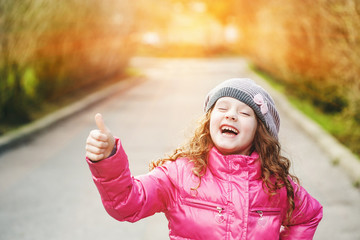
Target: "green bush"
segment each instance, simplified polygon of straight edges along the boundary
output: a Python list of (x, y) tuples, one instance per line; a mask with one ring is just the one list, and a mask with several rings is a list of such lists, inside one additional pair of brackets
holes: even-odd
[(53, 101), (73, 93), (79, 89), (98, 84), (111, 76), (123, 72), (133, 51), (134, 45), (131, 37), (135, 26), (134, 18), (135, 10), (134, 3), (126, 0), (110, 0), (104, 1), (90, 0), (86, 1), (76, 0), (49, 1), (44, 0), (5, 0), (0, 2), (0, 53), (0, 125), (27, 122), (32, 120), (34, 110), (41, 109), (44, 102)]
[(2, 70), (0, 75), (2, 80), (0, 86), (1, 98), (0, 102), (1, 106), (1, 111), (0, 120), (5, 123), (10, 124), (19, 124), (27, 122), (30, 120), (30, 116), (29, 112), (33, 109), (33, 105), (37, 103), (37, 95), (36, 93), (38, 84), (38, 80), (35, 75), (34, 70), (30, 68), (22, 69), (18, 67), (19, 66), (15, 64), (6, 70)]

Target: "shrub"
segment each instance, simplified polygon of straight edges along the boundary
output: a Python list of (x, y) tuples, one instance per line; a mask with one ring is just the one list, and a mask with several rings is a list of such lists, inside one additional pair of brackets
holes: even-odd
[(0, 1), (0, 28), (3, 32), (0, 36), (0, 94), (0, 123), (17, 121), (26, 122), (31, 120), (32, 110), (41, 108), (43, 101), (55, 100), (65, 95), (69, 95), (78, 89), (92, 85), (124, 70), (133, 49), (131, 37), (134, 27), (134, 6), (130, 1), (122, 0), (110, 0), (104, 1), (90, 0), (86, 1), (76, 0), (49, 1), (44, 0), (13, 0), (9, 1)]
[(245, 54), (261, 69), (282, 82), (290, 93), (311, 102), (325, 113), (334, 114), (352, 128), (344, 131), (341, 136), (337, 135), (339, 139), (358, 153), (360, 144), (359, 129), (360, 109), (359, 105), (360, 101), (360, 6), (356, 0), (322, 1), (314, 1), (306, 0), (301, 2), (293, 0), (268, 1), (264, 0), (254, 1), (238, 0), (240, 7), (238, 17), (242, 39), (240, 47)]

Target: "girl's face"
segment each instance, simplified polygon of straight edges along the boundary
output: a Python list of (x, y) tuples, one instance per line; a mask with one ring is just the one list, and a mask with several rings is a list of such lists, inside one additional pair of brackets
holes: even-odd
[(218, 99), (211, 113), (210, 120), (210, 135), (215, 146), (223, 155), (236, 154), (249, 155), (257, 128), (257, 120), (254, 111), (246, 104), (236, 99), (229, 97), (225, 97)]

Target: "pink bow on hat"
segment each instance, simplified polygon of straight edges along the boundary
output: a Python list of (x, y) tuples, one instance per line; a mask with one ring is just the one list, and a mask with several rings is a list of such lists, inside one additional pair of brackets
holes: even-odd
[(264, 115), (265, 114), (269, 111), (268, 110), (267, 102), (266, 102), (261, 94), (256, 94), (258, 95), (255, 95), (253, 99), (256, 104), (260, 106), (261, 113)]

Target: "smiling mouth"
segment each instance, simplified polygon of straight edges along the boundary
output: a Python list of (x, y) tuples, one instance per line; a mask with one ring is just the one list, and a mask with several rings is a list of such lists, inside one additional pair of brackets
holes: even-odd
[(228, 126), (224, 126), (220, 128), (222, 129), (221, 130), (222, 134), (233, 135), (235, 136), (239, 134), (239, 131), (236, 129), (232, 127)]

